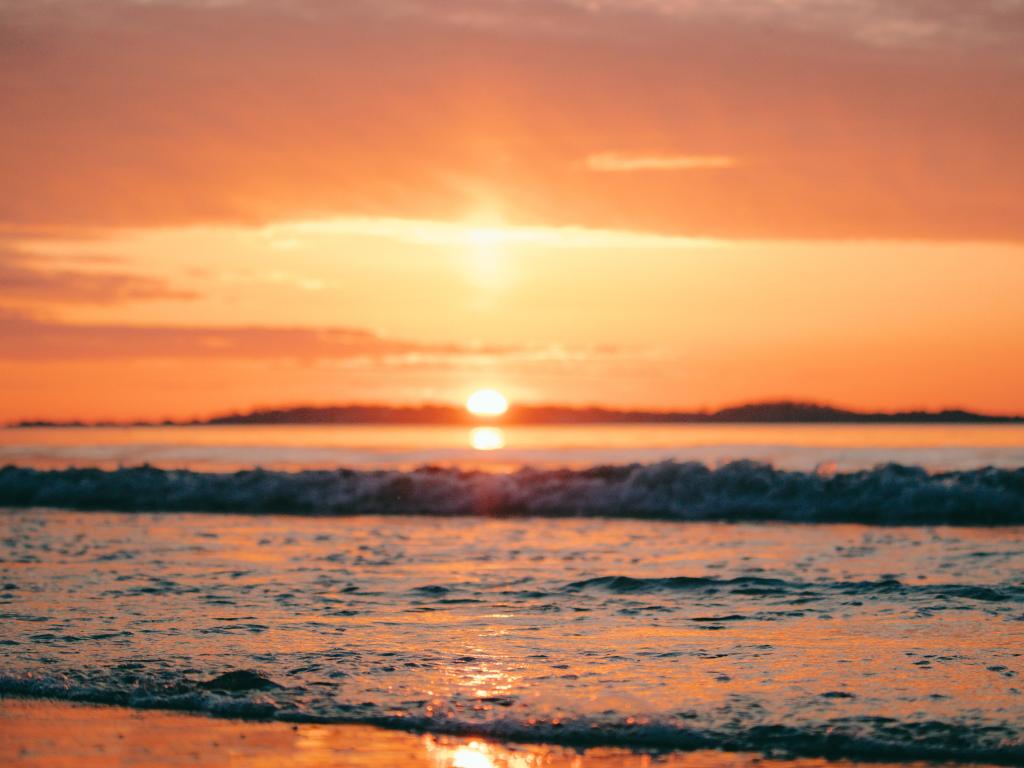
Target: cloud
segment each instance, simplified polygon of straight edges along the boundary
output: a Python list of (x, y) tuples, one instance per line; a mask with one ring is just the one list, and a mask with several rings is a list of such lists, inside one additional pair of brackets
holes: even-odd
[[(61, 1), (0, 4), (0, 174), (6, 181), (0, 223), (25, 227), (190, 225), (354, 217), (459, 220), (483, 202), (502, 208), (508, 221), (721, 238), (1024, 239), (1023, 146), (1018, 137), (1024, 114), (1020, 93), (1024, 10), (1017, 2), (967, 3), (958, 0), (775, 0), (771, 2), (672, 0), (451, 0), (182, 2)], [(758, 158), (720, 173), (608, 173), (598, 185), (582, 158), (636, 146), (682, 148), (689, 157)]]
[[(388, 338), (364, 329), (340, 327), (202, 326), (194, 327), (103, 324), (70, 324), (39, 318), (22, 312), (0, 309), (0, 359), (26, 361), (144, 359), (162, 358), (240, 360), (359, 361), (401, 366), (453, 362), (488, 362), (496, 359), (524, 361), (550, 360), (559, 361), (571, 360), (590, 353), (553, 347), (546, 348), (506, 345), (482, 345), (466, 343), (434, 343)], [(605, 356), (616, 353), (601, 349), (593, 354)]]
[(451, 344), (429, 344), (383, 338), (366, 330), (346, 328), (264, 327), (210, 327), (144, 326), (104, 324), (68, 324), (38, 319), (22, 313), (0, 310), (0, 358), (21, 360), (158, 358), (327, 359), (379, 359), (416, 355), (469, 356), (503, 354), (508, 348)]
[(736, 158), (724, 155), (706, 155), (702, 156), (682, 155), (651, 155), (606, 152), (589, 155), (584, 162), (589, 170), (599, 172), (673, 171), (709, 169), (726, 169), (735, 167), (739, 164)]
[[(195, 292), (173, 288), (165, 280), (130, 273), (87, 271), (52, 266), (46, 259), (13, 251), (0, 251), (0, 303), (51, 302), (97, 304), (105, 304), (147, 300), (189, 300), (199, 297)], [(102, 259), (90, 256), (89, 263), (104, 263)]]
[(315, 363), (324, 367), (377, 370), (416, 369), (437, 371), (473, 368), (512, 370), (562, 369), (567, 366), (648, 360), (660, 353), (655, 350), (602, 344), (568, 347), (556, 344), (485, 344), (466, 342), (434, 342), (387, 337), (366, 329), (346, 327), (263, 326), (171, 326), (112, 324), (75, 324), (56, 321), (17, 310), (0, 308), (0, 360), (27, 363), (104, 363), (112, 361), (201, 361), (203, 366), (234, 362), (266, 363), (280, 361)]

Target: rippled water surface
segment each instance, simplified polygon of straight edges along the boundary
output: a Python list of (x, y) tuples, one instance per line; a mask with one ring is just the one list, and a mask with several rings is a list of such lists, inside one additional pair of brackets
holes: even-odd
[(0, 654), (3, 691), (286, 719), (366, 722), (539, 741), (744, 749), (838, 756), (929, 757), (1017, 762), (1024, 760), (1024, 529), (650, 522), (641, 520), (367, 516), (333, 518), (195, 514), (86, 513), (36, 509), (0, 512)]

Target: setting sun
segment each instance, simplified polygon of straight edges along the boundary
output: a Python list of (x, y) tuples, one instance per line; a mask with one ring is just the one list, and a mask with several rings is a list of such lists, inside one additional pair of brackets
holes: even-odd
[(500, 416), (508, 410), (508, 401), (500, 392), (491, 389), (477, 390), (467, 399), (466, 408), (470, 413), (476, 416)]

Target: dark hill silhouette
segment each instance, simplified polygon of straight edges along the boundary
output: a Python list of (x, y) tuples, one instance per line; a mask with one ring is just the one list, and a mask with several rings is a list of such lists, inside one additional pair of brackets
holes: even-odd
[[(477, 425), (483, 423), (510, 425), (623, 424), (830, 423), (877, 424), (957, 424), (1024, 423), (1024, 417), (980, 414), (962, 410), (892, 412), (886, 413), (853, 411), (815, 403), (787, 401), (768, 401), (725, 408), (715, 411), (656, 411), (620, 410), (598, 407), (572, 407), (548, 405), (514, 405), (502, 418), (488, 419), (473, 416), (460, 407), (449, 405), (396, 406), (374, 405), (307, 406), (254, 410), (242, 413), (231, 413), (204, 420), (182, 422), (164, 421), (159, 424), (186, 426), (211, 425), (346, 424), (443, 425)], [(19, 427), (117, 426), (111, 423), (85, 424), (78, 422), (30, 421), (12, 425)], [(136, 423), (131, 426), (155, 426), (155, 423)]]

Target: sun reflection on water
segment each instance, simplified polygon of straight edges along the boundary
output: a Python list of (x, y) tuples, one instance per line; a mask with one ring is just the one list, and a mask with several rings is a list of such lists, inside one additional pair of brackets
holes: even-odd
[(470, 430), (470, 444), (472, 448), (478, 451), (490, 451), (502, 449), (506, 445), (504, 433), (502, 429), (495, 427), (477, 427)]
[(477, 742), (471, 742), (470, 744), (462, 746), (456, 749), (452, 757), (452, 764), (453, 768), (494, 768), (494, 763), (485, 751), (486, 746)]
[(423, 737), (424, 748), (438, 768), (540, 768), (547, 763), (544, 753), (513, 750), (499, 745), (476, 740), (458, 744), (449, 743), (445, 740), (428, 735)]

